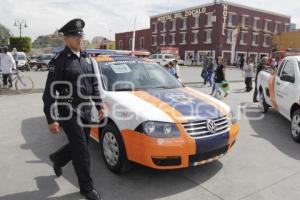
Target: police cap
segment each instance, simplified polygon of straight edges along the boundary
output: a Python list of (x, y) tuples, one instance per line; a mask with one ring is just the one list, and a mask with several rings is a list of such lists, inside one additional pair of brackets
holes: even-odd
[(76, 18), (77, 19), (73, 19), (67, 23), (61, 28), (57, 31), (60, 33), (64, 33), (62, 34), (66, 36), (70, 35), (79, 36), (83, 36), (83, 29), (85, 25), (85, 23), (82, 19)]

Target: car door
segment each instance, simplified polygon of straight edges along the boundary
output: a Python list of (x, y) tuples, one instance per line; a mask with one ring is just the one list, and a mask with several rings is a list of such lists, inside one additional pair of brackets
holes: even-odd
[[(281, 70), (279, 76), (276, 77), (275, 84), (275, 94), (276, 100), (279, 110), (279, 112), (289, 119), (290, 115), (290, 109), (296, 94), (295, 93), (296, 89), (295, 78), (295, 67), (297, 63), (294, 59), (289, 59), (284, 63), (284, 67)], [(294, 78), (294, 81), (290, 79)], [(287, 78), (287, 77), (291, 77), (292, 78)]]

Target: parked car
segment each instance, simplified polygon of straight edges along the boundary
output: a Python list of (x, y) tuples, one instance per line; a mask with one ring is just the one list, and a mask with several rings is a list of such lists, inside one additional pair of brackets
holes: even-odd
[(31, 69), (37, 71), (43, 71), (48, 70), (48, 65), (50, 61), (55, 55), (53, 54), (44, 54), (37, 56), (38, 55), (32, 56), (31, 56), (29, 60), (29, 64)]
[(17, 66), (16, 66), (18, 70), (23, 71), (29, 71), (30, 69), (30, 67), (28, 63), (28, 59), (25, 53), (23, 52), (17, 52)]
[(163, 66), (169, 63), (174, 61), (175, 60), (176, 60), (175, 56), (171, 54), (153, 54), (148, 58), (154, 62), (158, 63), (159, 65)]
[(219, 159), (231, 149), (236, 141), (239, 130), (239, 124), (230, 107), (223, 102), (191, 88), (186, 87), (170, 74), (161, 66), (153, 62), (148, 62), (138, 58), (129, 56), (107, 55), (101, 55), (92, 59), (95, 72), (98, 76), (98, 88), (103, 97), (102, 99), (105, 106), (105, 116), (102, 123), (93, 126), (90, 136), (100, 143), (102, 157), (108, 169), (116, 173), (126, 171), (132, 161), (149, 167), (162, 170), (183, 168), (200, 165)]
[(271, 107), (273, 108), (291, 122), (291, 136), (295, 141), (300, 143), (300, 56), (289, 56), (284, 58), (279, 67), (277, 71), (269, 70), (264, 70), (259, 72), (257, 82), (257, 88), (259, 92), (259, 99), (261, 111), (265, 113)]

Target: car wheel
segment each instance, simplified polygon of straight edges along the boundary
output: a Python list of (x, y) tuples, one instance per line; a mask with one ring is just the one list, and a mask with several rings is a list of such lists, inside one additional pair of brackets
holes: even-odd
[(264, 113), (268, 112), (269, 107), (265, 100), (265, 98), (263, 92), (261, 92), (263, 91), (259, 92), (259, 107), (261, 112)]
[(299, 109), (295, 111), (292, 116), (291, 127), (292, 138), (297, 142), (300, 143), (300, 109)]
[(105, 126), (101, 132), (101, 140), (100, 142), (103, 159), (108, 169), (112, 171), (114, 173), (122, 173), (127, 171), (130, 170), (131, 165), (127, 158), (126, 153), (125, 144), (124, 146), (123, 140), (119, 131), (115, 125), (111, 123), (108, 123), (106, 127)]

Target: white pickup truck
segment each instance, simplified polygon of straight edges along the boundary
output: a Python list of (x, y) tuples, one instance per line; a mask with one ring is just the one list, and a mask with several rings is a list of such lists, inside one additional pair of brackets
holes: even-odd
[(275, 109), (291, 122), (291, 133), (292, 137), (295, 141), (300, 143), (300, 56), (289, 56), (284, 59), (276, 71), (268, 71), (264, 70), (259, 72), (257, 82), (257, 88), (259, 92), (259, 99), (261, 111), (265, 113), (271, 107)]

